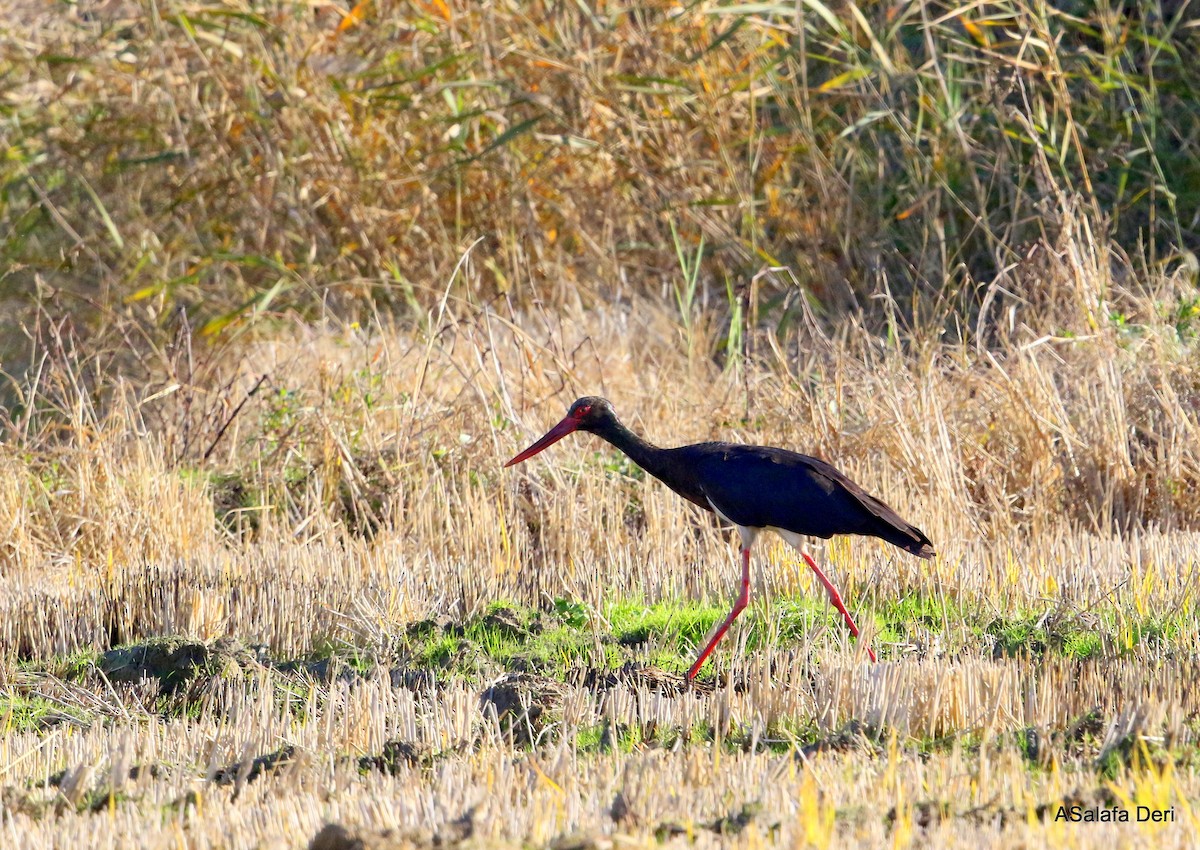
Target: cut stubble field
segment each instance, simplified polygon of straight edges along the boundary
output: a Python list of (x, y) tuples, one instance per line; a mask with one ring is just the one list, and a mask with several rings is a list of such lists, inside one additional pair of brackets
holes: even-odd
[[(203, 386), (134, 386), (111, 376), (102, 395), (80, 392), (84, 368), (63, 358), (24, 388), (30, 416), (3, 448), (0, 523), (6, 530), (0, 606), (0, 774), (3, 845), (13, 847), (141, 845), (145, 847), (560, 846), (782, 844), (824, 846), (1192, 846), (1196, 841), (1198, 675), (1194, 577), (1197, 534), (1168, 527), (1147, 531), (1122, 520), (1156, 498), (1184, 517), (1194, 458), (1181, 433), (1194, 426), (1194, 410), (1170, 419), (1189, 374), (1165, 343), (1110, 335), (1012, 346), (1004, 357), (932, 345), (889, 346), (863, 334), (829, 338), (813, 327), (754, 357), (716, 364), (709, 330), (647, 303), (567, 316), (464, 310), (438, 327), (307, 327), (225, 351)], [(634, 429), (665, 446), (718, 438), (780, 445), (827, 458), (922, 526), (940, 555), (924, 563), (871, 539), (813, 541), (881, 661), (850, 640), (804, 563), (774, 537), (756, 551), (750, 608), (690, 689), (680, 676), (736, 589), (736, 534), (685, 503), (595, 437), (576, 434), (521, 470), (500, 467), (584, 391), (606, 395)], [(1069, 823), (1070, 810), (1169, 811), (1169, 823)], [(1151, 470), (1122, 437), (1133, 409), (1161, 459)], [(184, 439), (209, 447), (204, 468), (177, 462)]]

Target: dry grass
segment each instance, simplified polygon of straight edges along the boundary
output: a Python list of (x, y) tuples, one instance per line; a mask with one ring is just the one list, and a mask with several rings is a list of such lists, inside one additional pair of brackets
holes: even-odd
[[(495, 598), (536, 605), (562, 595), (599, 607), (608, 597), (676, 598), (728, 594), (728, 537), (655, 482), (613, 473), (614, 450), (584, 437), (555, 450), (547, 464), (503, 475), (498, 463), (557, 417), (577, 392), (604, 391), (634, 426), (666, 445), (720, 437), (792, 446), (830, 459), (914, 518), (937, 544), (941, 558), (932, 567), (910, 562), (873, 541), (834, 542), (827, 551), (855, 598), (951, 594), (964, 605), (990, 605), (999, 613), (1039, 606), (1096, 613), (1129, 609), (1161, 618), (1194, 607), (1187, 544), (1196, 525), (1195, 391), (1187, 363), (1151, 338), (1125, 342), (1116, 333), (1014, 346), (1007, 357), (956, 349), (911, 353), (868, 346), (859, 335), (836, 341), (800, 337), (772, 363), (725, 370), (682, 351), (672, 316), (645, 304), (640, 310), (561, 318), (549, 333), (487, 313), (452, 320), (430, 343), (402, 332), (310, 331), (253, 346), (206, 387), (116, 383), (105, 411), (83, 398), (55, 400), (84, 377), (70, 371), (27, 391), (38, 427), (6, 446), (4, 643), (30, 658), (154, 634), (238, 634), (298, 653), (336, 634), (342, 614), (366, 603), (401, 621), (446, 612), (465, 617)], [(173, 454), (186, 427), (203, 431), (196, 444), (216, 446), (200, 470)], [(787, 593), (808, 580), (791, 567), (771, 584)], [(197, 397), (220, 414), (192, 424)], [(245, 407), (237, 407), (262, 374), (269, 378)]]

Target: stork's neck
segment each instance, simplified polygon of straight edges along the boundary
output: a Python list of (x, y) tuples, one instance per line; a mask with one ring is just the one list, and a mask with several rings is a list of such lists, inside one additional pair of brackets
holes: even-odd
[(639, 466), (651, 475), (661, 478), (665, 469), (665, 450), (650, 443), (630, 430), (614, 417), (610, 422), (606, 422), (592, 432), (601, 437), (624, 453)]

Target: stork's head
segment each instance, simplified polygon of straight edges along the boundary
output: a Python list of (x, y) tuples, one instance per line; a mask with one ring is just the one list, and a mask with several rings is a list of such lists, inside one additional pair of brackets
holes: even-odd
[(504, 467), (511, 466), (532, 457), (567, 435), (577, 430), (595, 432), (616, 421), (616, 416), (610, 403), (604, 397), (586, 396), (578, 399), (572, 404), (564, 418), (531, 446), (508, 461)]

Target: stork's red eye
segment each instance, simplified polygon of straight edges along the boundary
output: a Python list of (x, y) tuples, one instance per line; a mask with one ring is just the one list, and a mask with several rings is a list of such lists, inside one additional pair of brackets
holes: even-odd
[(582, 419), (589, 413), (591, 409), (591, 405), (587, 405), (576, 409), (574, 413), (574, 418), (578, 419)]

